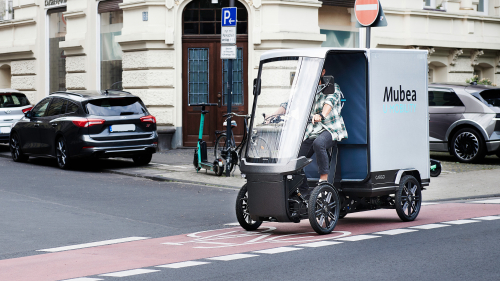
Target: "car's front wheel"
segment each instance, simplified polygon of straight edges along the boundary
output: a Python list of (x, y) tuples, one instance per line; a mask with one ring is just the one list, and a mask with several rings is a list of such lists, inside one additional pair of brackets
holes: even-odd
[(451, 152), (459, 162), (466, 163), (470, 163), (477, 162), (484, 158), (486, 150), (484, 141), (481, 135), (477, 130), (470, 128), (464, 128), (457, 131), (454, 135), (451, 142)]
[(18, 162), (26, 162), (29, 158), (29, 156), (23, 154), (21, 150), (21, 144), (19, 136), (15, 133), (13, 133), (10, 140), (10, 148), (11, 154), (13, 161)]
[(150, 153), (146, 153), (144, 154), (140, 154), (142, 155), (135, 156), (132, 158), (135, 164), (141, 166), (142, 166), (146, 165), (150, 163), (152, 159), (152, 154)]
[(57, 163), (59, 168), (64, 169), (68, 169), (70, 166), (70, 161), (67, 149), (66, 141), (63, 137), (59, 137), (56, 143), (56, 157)]

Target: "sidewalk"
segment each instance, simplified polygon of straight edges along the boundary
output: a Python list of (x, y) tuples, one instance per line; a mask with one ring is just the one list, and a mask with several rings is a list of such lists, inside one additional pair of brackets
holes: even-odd
[[(177, 149), (154, 154), (150, 165), (139, 167), (135, 166), (131, 159), (101, 160), (98, 167), (89, 168), (89, 171), (101, 171), (162, 181), (172, 181), (207, 185), (230, 188), (239, 188), (245, 184), (246, 180), (241, 178), (241, 174), (237, 166), (231, 177), (217, 176), (212, 172), (208, 172), (203, 169), (196, 173), (192, 163), (194, 148)], [(464, 164), (442, 161), (443, 171), (439, 177), (431, 178), (430, 186), (423, 192), (423, 198), (425, 202), (433, 201), (454, 200), (500, 196), (500, 166), (497, 158), (492, 158), (495, 163), (488, 165), (476, 165), (466, 170), (459, 168)], [(10, 154), (7, 149), (0, 149), (0, 157), (10, 158)], [(209, 153), (209, 159), (213, 156)]]

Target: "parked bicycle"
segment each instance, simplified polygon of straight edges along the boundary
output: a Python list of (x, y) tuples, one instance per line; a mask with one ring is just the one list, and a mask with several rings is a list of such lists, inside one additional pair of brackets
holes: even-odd
[[(240, 165), (241, 156), (243, 151), (245, 150), (248, 139), (248, 119), (252, 116), (248, 115), (242, 115), (233, 112), (223, 115), (223, 117), (227, 117), (222, 126), (227, 127), (227, 123), (229, 116), (234, 117), (244, 117), (244, 131), (243, 138), (240, 144), (236, 145), (234, 134), (231, 134), (231, 139), (227, 141), (227, 135), (225, 131), (216, 131), (216, 140), (214, 148), (214, 154), (216, 159), (225, 159), (224, 167), (232, 172), (236, 165)], [(250, 145), (251, 153), (262, 158), (271, 158), (271, 149), (265, 140), (256, 133), (254, 133), (249, 141), (253, 145)], [(237, 126), (237, 122), (234, 120), (231, 121), (231, 130)]]

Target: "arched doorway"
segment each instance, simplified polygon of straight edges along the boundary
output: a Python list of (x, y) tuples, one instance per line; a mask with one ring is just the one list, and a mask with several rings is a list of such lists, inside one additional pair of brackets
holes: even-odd
[(0, 89), (7, 88), (11, 88), (11, 67), (7, 64), (5, 64), (0, 66)]
[[(182, 46), (183, 58), (182, 70), (183, 120), (183, 146), (196, 146), (198, 139), (200, 115), (200, 108), (190, 105), (198, 103), (216, 103), (220, 106), (207, 108), (211, 112), (206, 115), (203, 138), (209, 146), (213, 146), (215, 139), (215, 130), (223, 130), (223, 114), (227, 112), (226, 102), (227, 90), (223, 85), (227, 83), (227, 61), (220, 60), (220, 52), (221, 8), (229, 6), (229, 0), (223, 0), (216, 4), (212, 4), (210, 0), (194, 0), (187, 5), (184, 10), (182, 23), (183, 27)], [(238, 58), (233, 61), (233, 96), (232, 111), (246, 115), (248, 106), (248, 80), (247, 68), (248, 62), (248, 14), (246, 9), (241, 3), (236, 1), (237, 13), (237, 50)], [(243, 119), (237, 119), (238, 127), (234, 131), (237, 143), (241, 140), (244, 128)]]
[(443, 63), (438, 61), (432, 61), (429, 65), (429, 82), (447, 82), (448, 80), (448, 72), (446, 64)]
[(478, 65), (474, 67), (474, 75), (477, 75), (479, 78), (479, 80), (485, 79), (489, 79), (493, 84), (494, 82), (495, 74), (494, 67), (491, 65), (487, 63), (479, 63)]

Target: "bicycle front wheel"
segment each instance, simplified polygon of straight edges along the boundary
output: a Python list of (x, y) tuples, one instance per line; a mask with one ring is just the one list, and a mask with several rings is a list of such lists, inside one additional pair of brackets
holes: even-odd
[(264, 139), (260, 137), (257, 137), (252, 140), (249, 152), (249, 154), (253, 154), (252, 156), (255, 158), (271, 158), (272, 156), (270, 147)]
[[(227, 159), (227, 153), (229, 150), (229, 141), (228, 143), (226, 134), (221, 134), (217, 137), (216, 142), (214, 148), (214, 153), (215, 159), (222, 159), (224, 164), (224, 167), (227, 167), (226, 163)], [(232, 162), (230, 166), (230, 170), (231, 172), (234, 166)]]

